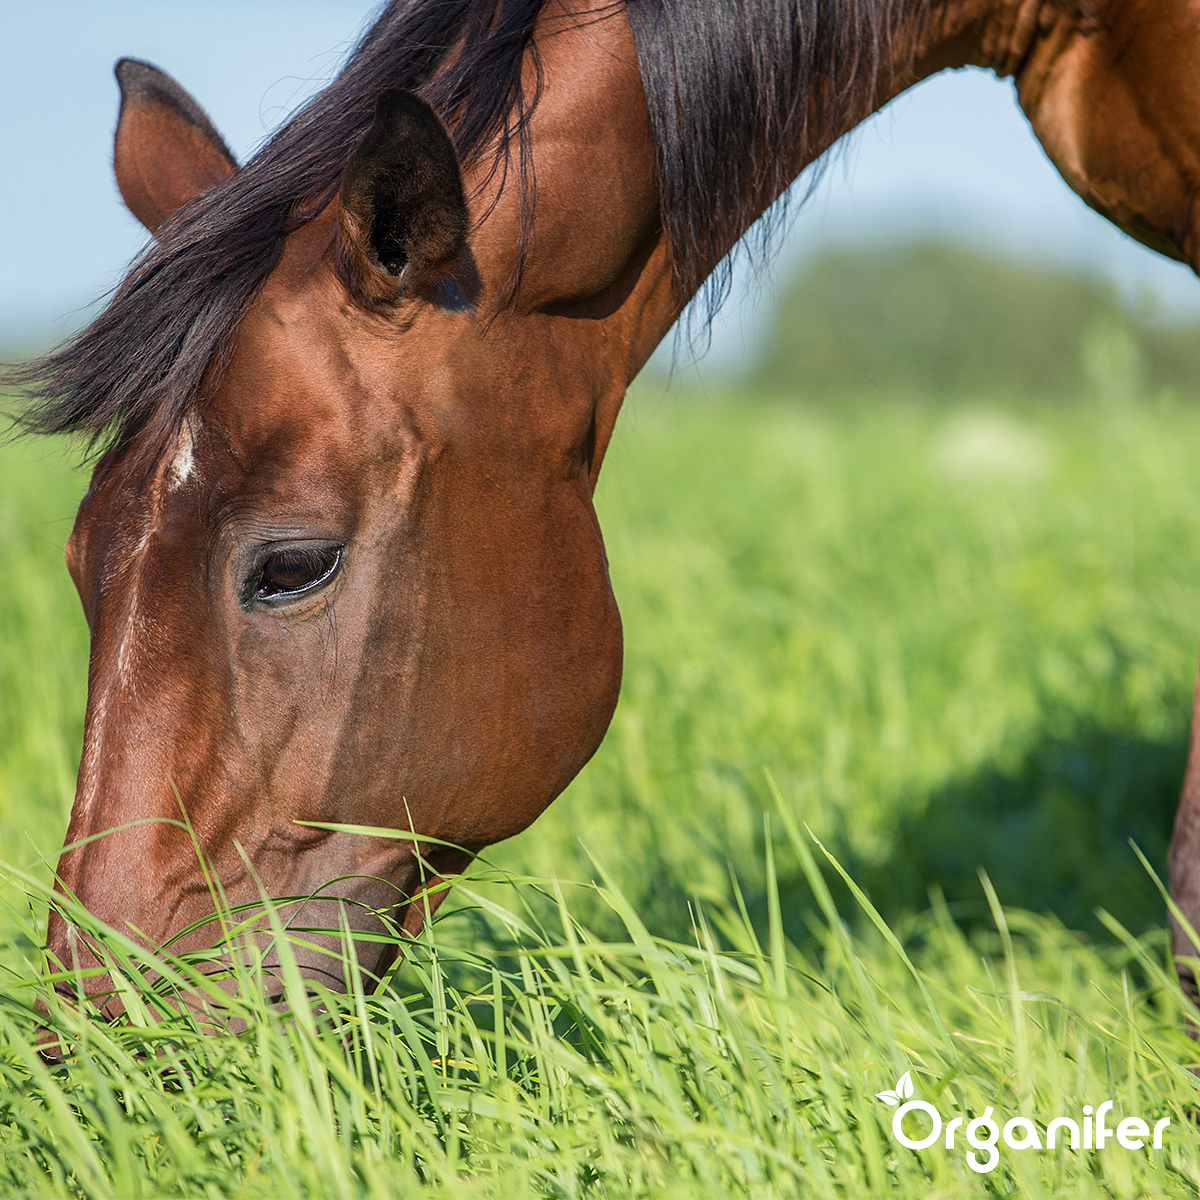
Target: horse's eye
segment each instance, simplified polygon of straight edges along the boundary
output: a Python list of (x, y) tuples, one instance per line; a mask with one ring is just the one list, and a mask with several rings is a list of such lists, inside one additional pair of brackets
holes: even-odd
[(332, 577), (340, 563), (342, 547), (321, 547), (317, 548), (297, 548), (275, 551), (264, 560), (259, 572), (254, 599), (268, 602), (285, 600), (314, 590)]

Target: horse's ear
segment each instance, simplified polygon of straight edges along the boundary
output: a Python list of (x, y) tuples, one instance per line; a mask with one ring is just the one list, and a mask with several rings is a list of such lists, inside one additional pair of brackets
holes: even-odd
[(399, 299), (437, 281), (451, 270), (466, 244), (468, 215), (457, 154), (447, 131), (431, 107), (412, 92), (397, 89), (383, 92), (378, 98), (374, 120), (346, 169), (339, 200), (339, 222), (352, 288), (370, 303)]
[(176, 82), (149, 63), (123, 58), (114, 69), (122, 93), (114, 150), (114, 168), (120, 192), (129, 209), (153, 234), (175, 210), (193, 197), (230, 177), (237, 169), (237, 162), (198, 104)]

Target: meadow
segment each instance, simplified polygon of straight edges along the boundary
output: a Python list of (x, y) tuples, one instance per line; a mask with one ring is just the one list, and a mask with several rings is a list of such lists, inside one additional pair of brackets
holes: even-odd
[[(1200, 624), (1200, 409), (1119, 389), (1075, 403), (803, 402), (786, 395), (666, 392), (650, 382), (634, 391), (605, 465), (597, 499), (626, 630), (625, 681), (612, 729), (593, 762), (530, 831), (495, 849), (463, 880), (387, 988), (328, 999), (325, 1020), (286, 1016), (245, 994), (246, 1033), (214, 1039), (161, 1003), (150, 976), (195, 986), (194, 967), (105, 934), (130, 1013), (114, 1027), (49, 1001), (68, 1059), (48, 1065), (32, 1050), (46, 879), (66, 823), (82, 726), (87, 633), (60, 556), (84, 479), (57, 445), (5, 445), (0, 459), (0, 859), (0, 1186), (7, 1195), (1083, 1196), (1193, 1195), (1200, 1186), (1188, 1006), (1172, 978), (1159, 887), (1185, 755)], [(943, 1116), (1029, 1116), (1037, 1127), (1111, 1098), (1113, 1116), (1171, 1117), (1162, 1149), (1000, 1150), (992, 1171), (973, 1171), (963, 1143), (908, 1150), (892, 1137), (893, 1108), (875, 1097), (905, 1074)]]

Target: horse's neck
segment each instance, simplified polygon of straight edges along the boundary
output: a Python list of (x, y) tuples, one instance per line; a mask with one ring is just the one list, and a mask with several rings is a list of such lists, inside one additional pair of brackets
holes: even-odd
[[(486, 159), (465, 179), (479, 221), (472, 245), (489, 291), (498, 296), (508, 290), (515, 266), (514, 255), (520, 247), (521, 266), (515, 306), (521, 312), (556, 310), (600, 296), (627, 268), (647, 234), (657, 232), (657, 211), (653, 142), (632, 36), (623, 12), (605, 0), (594, 5), (598, 16), (587, 16), (594, 0), (550, 0), (539, 20), (536, 41), (542, 92), (530, 124), (533, 211), (524, 206), (515, 154), (505, 172), (495, 173)], [(536, 87), (535, 69), (527, 58), (525, 77), (527, 95)]]
[[(522, 243), (525, 253), (515, 300), (518, 313), (577, 319), (573, 329), (587, 328), (579, 351), (599, 354), (596, 371), (613, 375), (608, 390), (623, 389), (673, 323), (687, 299), (673, 286), (658, 212), (653, 143), (632, 35), (625, 13), (603, 0), (551, 0), (539, 25), (538, 45), (544, 87), (530, 127), (536, 202), (532, 235), (527, 236), (511, 168), (506, 186), (496, 181), (476, 187), (475, 205), (482, 218), (473, 243), (487, 290), (499, 295), (514, 277), (514, 247)], [(1017, 70), (1056, 0), (901, 0), (889, 53), (881, 58), (873, 97), (855, 109), (830, 114), (818, 110), (828, 100), (815, 93), (810, 127), (824, 132), (810, 144), (781, 149), (793, 178), (858, 122), (907, 88), (941, 69), (976, 64), (1007, 74)], [(595, 17), (579, 19), (595, 3)]]

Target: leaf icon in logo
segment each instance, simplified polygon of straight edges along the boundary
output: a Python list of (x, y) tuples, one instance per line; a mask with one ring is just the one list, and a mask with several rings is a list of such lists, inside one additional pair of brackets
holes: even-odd
[(914, 1094), (914, 1086), (911, 1079), (911, 1071), (906, 1071), (896, 1082), (894, 1089), (881, 1092), (876, 1094), (876, 1098), (881, 1100), (891, 1106), (899, 1104), (902, 1100), (906, 1100)]

